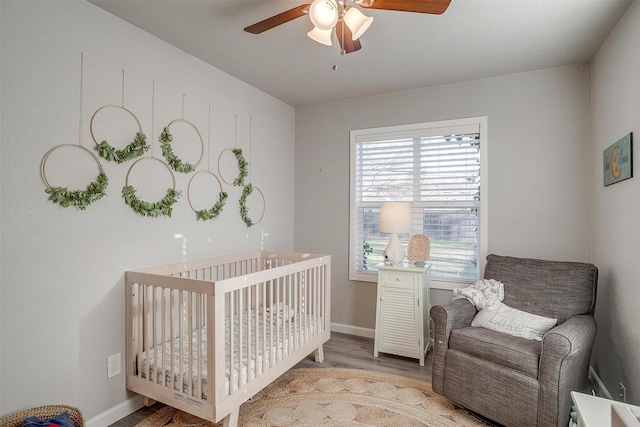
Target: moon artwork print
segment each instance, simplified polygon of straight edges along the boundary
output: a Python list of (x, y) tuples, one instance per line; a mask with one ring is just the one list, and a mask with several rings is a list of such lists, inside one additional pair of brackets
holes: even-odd
[(604, 187), (632, 177), (633, 176), (632, 157), (632, 133), (629, 133), (615, 143), (604, 150), (603, 155), (603, 179)]

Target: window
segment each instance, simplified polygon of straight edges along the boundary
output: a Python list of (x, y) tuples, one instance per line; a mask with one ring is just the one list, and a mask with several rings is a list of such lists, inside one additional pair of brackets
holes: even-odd
[(431, 281), (434, 288), (453, 289), (461, 284), (474, 282), (479, 278), (480, 262), (486, 254), (486, 214), (486, 181), (481, 162), (486, 151), (486, 117), (351, 131), (351, 179), (350, 280), (377, 281), (375, 265), (383, 261), (383, 251), (389, 240), (389, 235), (378, 231), (381, 201), (406, 201), (411, 203), (411, 232), (398, 237), (406, 250), (410, 234), (426, 234), (430, 240)]

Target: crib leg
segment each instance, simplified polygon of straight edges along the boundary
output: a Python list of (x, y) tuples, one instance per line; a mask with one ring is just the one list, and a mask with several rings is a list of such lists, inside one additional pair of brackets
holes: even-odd
[(323, 345), (320, 345), (315, 351), (315, 362), (320, 363), (324, 362), (324, 358)]
[(145, 407), (149, 407), (155, 404), (156, 402), (156, 401), (145, 396), (143, 398), (143, 404)]
[(238, 425), (239, 413), (239, 407), (238, 407), (229, 414), (223, 419), (223, 427), (237, 427)]

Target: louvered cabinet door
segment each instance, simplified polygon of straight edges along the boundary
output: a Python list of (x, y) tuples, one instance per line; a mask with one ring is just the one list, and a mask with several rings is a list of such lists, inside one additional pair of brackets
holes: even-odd
[(419, 359), (420, 365), (424, 367), (424, 359), (430, 339), (428, 315), (429, 311), (429, 294), (427, 275), (428, 267), (399, 267), (379, 266), (374, 356), (378, 357), (380, 352), (415, 358)]

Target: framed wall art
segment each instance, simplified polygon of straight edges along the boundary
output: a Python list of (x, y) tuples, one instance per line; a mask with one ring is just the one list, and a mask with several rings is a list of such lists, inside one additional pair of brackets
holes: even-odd
[(603, 152), (603, 181), (605, 187), (615, 183), (625, 180), (633, 176), (632, 153), (632, 133), (629, 133), (607, 148)]

